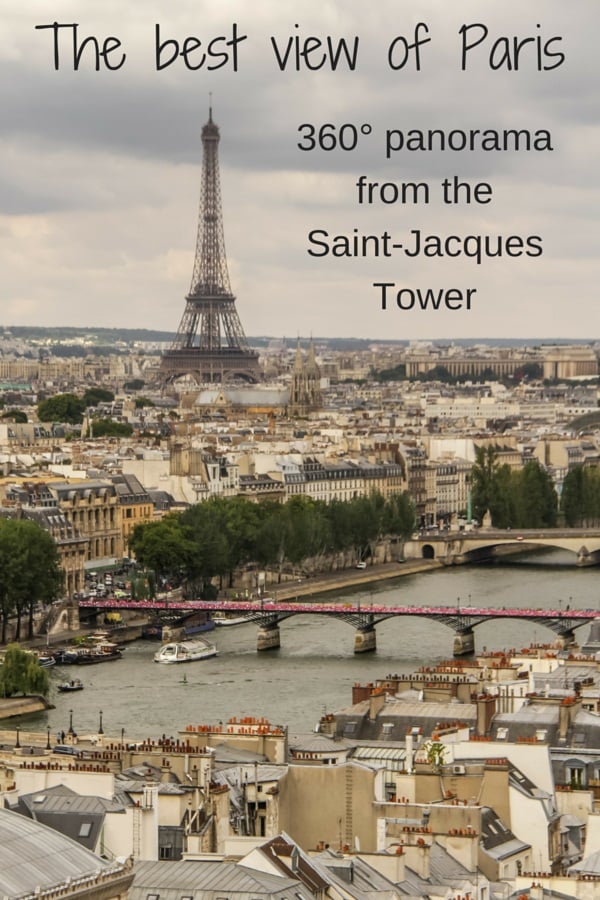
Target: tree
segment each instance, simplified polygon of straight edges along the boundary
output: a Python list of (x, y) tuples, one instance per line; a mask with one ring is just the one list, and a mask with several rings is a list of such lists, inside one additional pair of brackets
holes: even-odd
[(26, 414), (23, 410), (17, 409), (7, 409), (1, 416), (2, 419), (11, 419), (18, 423), (27, 423), (28, 419)]
[(516, 484), (515, 497), (516, 526), (522, 528), (537, 528), (552, 527), (556, 525), (558, 501), (552, 480), (547, 471), (535, 460), (529, 460), (521, 471), (513, 473)]
[(565, 518), (566, 524), (571, 527), (577, 526), (584, 527), (596, 526), (600, 517), (600, 469), (593, 467), (574, 466), (565, 477), (561, 497), (561, 510)]
[(415, 507), (414, 502), (408, 492), (404, 492), (394, 494), (387, 498), (384, 509), (384, 526), (385, 530), (388, 534), (397, 536), (406, 539), (411, 535), (415, 527)]
[(100, 402), (110, 403), (114, 401), (115, 397), (114, 392), (98, 387), (94, 387), (86, 390), (83, 396), (83, 402), (86, 407), (93, 406), (97, 406)]
[(426, 753), (428, 762), (434, 772), (439, 772), (444, 762), (445, 753), (447, 749), (443, 743), (437, 740), (433, 741), (433, 740), (426, 743), (423, 748)]
[(517, 491), (516, 480), (516, 473), (506, 464), (496, 467), (491, 486), (489, 508), (493, 523), (497, 528), (503, 529), (519, 525), (516, 511), (516, 495)]
[(63, 422), (73, 424), (80, 424), (83, 419), (83, 414), (87, 405), (82, 400), (75, 395), (70, 393), (56, 395), (40, 402), (37, 407), (39, 420), (43, 422)]
[(22, 649), (18, 645), (12, 644), (6, 650), (3, 663), (0, 669), (0, 696), (9, 697), (19, 694), (36, 694), (47, 695), (49, 688), (49, 682), (47, 672), (40, 665), (35, 655)]
[(561, 510), (564, 514), (566, 526), (573, 527), (580, 524), (583, 519), (586, 504), (585, 499), (585, 478), (583, 466), (576, 466), (568, 472), (564, 479), (561, 497)]
[(138, 397), (135, 401), (135, 409), (141, 409), (147, 407), (153, 407), (155, 406), (154, 402), (150, 399), (146, 397)]
[(480, 522), (487, 511), (492, 512), (494, 483), (495, 476), (498, 468), (497, 453), (493, 446), (479, 447), (476, 452), (475, 462), (471, 470), (472, 488), (472, 503), (475, 516)]
[(90, 427), (92, 437), (130, 437), (133, 432), (133, 427), (128, 423), (114, 421), (110, 419), (92, 419)]
[(352, 538), (352, 544), (355, 550), (356, 558), (361, 560), (370, 553), (372, 544), (381, 533), (381, 527), (383, 511), (377, 495), (368, 497), (358, 496), (349, 501), (350, 523)]
[(190, 536), (182, 526), (179, 516), (171, 514), (158, 521), (136, 525), (130, 538), (129, 546), (140, 564), (154, 572), (158, 583), (163, 579), (180, 581), (182, 577), (191, 568), (195, 547)]
[(35, 522), (25, 519), (2, 519), (0, 521), (0, 608), (2, 615), (2, 641), (6, 642), (6, 628), (9, 616), (16, 613), (16, 639), (20, 639), (21, 621), (24, 613), (28, 614), (28, 636), (33, 637), (33, 614), (37, 604), (49, 604), (59, 596), (63, 581), (63, 576), (55, 543), (51, 535)]

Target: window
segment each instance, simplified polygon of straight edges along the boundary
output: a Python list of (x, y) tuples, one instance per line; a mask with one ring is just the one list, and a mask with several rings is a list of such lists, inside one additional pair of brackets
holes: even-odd
[(83, 838), (89, 837), (92, 829), (92, 823), (82, 823), (79, 829), (79, 837), (85, 837)]
[(567, 769), (567, 783), (570, 783), (572, 787), (577, 788), (583, 786), (584, 782), (584, 771), (582, 767), (568, 766)]

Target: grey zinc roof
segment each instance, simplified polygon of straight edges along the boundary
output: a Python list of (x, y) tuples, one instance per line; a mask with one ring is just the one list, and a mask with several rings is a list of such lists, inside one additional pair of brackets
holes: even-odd
[(21, 796), (14, 810), (54, 829), (67, 837), (92, 850), (96, 847), (106, 812), (124, 813), (124, 807), (120, 802), (99, 797), (80, 795), (64, 785), (57, 785), (47, 789)]
[(280, 765), (276, 764), (260, 764), (254, 765), (240, 764), (236, 764), (226, 768), (221, 768), (217, 774), (220, 776), (220, 780), (232, 784), (254, 782), (262, 783), (276, 781), (284, 777), (288, 771), (288, 766), (285, 764)]
[(600, 876), (600, 850), (597, 850), (569, 868), (569, 874), (573, 873), (587, 875)]
[(430, 877), (433, 882), (439, 884), (445, 884), (454, 886), (461, 885), (466, 881), (472, 878), (473, 874), (449, 853), (439, 844), (433, 840), (430, 851)]
[(266, 760), (266, 756), (243, 748), (238, 748), (231, 744), (221, 743), (214, 747), (215, 760), (216, 764), (222, 763), (228, 766), (235, 763), (262, 762)]
[[(115, 791), (114, 801), (125, 806), (131, 806), (133, 802), (129, 794), (142, 794), (144, 790), (145, 782), (141, 779), (137, 777), (127, 777), (127, 773), (118, 773), (115, 777), (114, 785)], [(166, 794), (180, 796), (188, 793), (189, 788), (176, 782), (158, 782), (148, 777), (146, 783), (151, 782), (160, 795)]]
[[(369, 701), (363, 701), (336, 713), (336, 732), (351, 740), (380, 740), (382, 736), (388, 740), (403, 741), (408, 729), (415, 726), (422, 727), (424, 735), (428, 736), (441, 723), (461, 721), (470, 726), (475, 726), (477, 714), (476, 705), (471, 703), (407, 702), (395, 698), (386, 702), (378, 712), (375, 720), (369, 719)], [(391, 726), (384, 734), (383, 728), (384, 724)]]
[(300, 734), (291, 736), (288, 741), (289, 749), (299, 751), (315, 753), (330, 752), (336, 753), (347, 752), (352, 745), (343, 740), (334, 740), (326, 735), (313, 732), (305, 734)]
[(69, 878), (74, 879), (95, 873), (103, 869), (110, 868), (110, 864), (75, 842), (56, 831), (30, 819), (11, 811), (0, 809), (0, 897), (17, 897), (25, 893), (34, 892), (38, 887), (42, 889), (62, 884)]
[(209, 900), (213, 897), (234, 897), (238, 900), (251, 900), (258, 897), (271, 897), (283, 900), (309, 900), (309, 896), (299, 881), (253, 870), (242, 865), (228, 862), (184, 860), (175, 862), (143, 862), (138, 864), (133, 884), (129, 892), (129, 900), (146, 900), (148, 893), (158, 894), (158, 900), (181, 900), (182, 895), (191, 897), (195, 900)]
[(481, 842), (485, 853), (497, 860), (506, 858), (530, 848), (530, 844), (525, 843), (516, 837), (513, 833), (498, 817), (495, 811), (485, 806), (482, 810), (481, 827)]
[(50, 788), (21, 796), (20, 801), (29, 809), (36, 813), (40, 811), (69, 813), (81, 815), (90, 814), (102, 814), (107, 811), (122, 812), (123, 808), (121, 804), (108, 799), (92, 795), (80, 795), (62, 785), (57, 785), (56, 788)]
[(393, 882), (383, 875), (359, 856), (351, 857), (342, 857), (328, 849), (311, 860), (317, 867), (327, 871), (328, 877), (335, 880), (346, 892), (350, 891), (353, 897), (358, 899), (377, 896), (378, 900), (386, 900), (386, 898), (396, 898), (400, 895)]

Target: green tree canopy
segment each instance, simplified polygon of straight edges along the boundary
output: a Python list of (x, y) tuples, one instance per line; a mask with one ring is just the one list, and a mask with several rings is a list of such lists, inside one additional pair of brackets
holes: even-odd
[(476, 517), (480, 521), (493, 504), (494, 482), (498, 469), (497, 452), (490, 444), (488, 447), (479, 447), (476, 452), (475, 462), (471, 470), (472, 498), (473, 511)]
[(51, 535), (36, 523), (27, 519), (0, 518), (0, 611), (2, 615), (2, 642), (6, 642), (6, 627), (9, 616), (14, 614), (17, 618), (16, 637), (20, 639), (21, 621), (23, 614), (27, 614), (29, 638), (33, 636), (33, 613), (37, 604), (51, 604), (59, 595), (64, 580), (55, 543)]
[(4, 655), (3, 663), (0, 669), (0, 696), (9, 697), (19, 694), (29, 695), (34, 694), (47, 695), (49, 688), (49, 682), (47, 672), (41, 667), (37, 658), (33, 653), (23, 650), (18, 645), (14, 644), (8, 646)]
[(491, 446), (479, 448), (476, 455), (476, 461), (472, 469), (472, 497), (475, 516), (481, 521), (487, 510), (491, 513), (493, 524), (499, 528), (515, 527), (524, 528), (555, 527), (557, 519), (558, 499), (550, 474), (535, 460), (529, 460), (522, 469), (512, 469), (506, 465), (499, 465), (495, 448)]
[(26, 414), (23, 410), (17, 409), (7, 409), (1, 416), (2, 419), (12, 419), (18, 423), (28, 423), (28, 418)]
[(579, 465), (572, 468), (565, 477), (561, 495), (561, 510), (564, 516), (566, 524), (571, 527), (597, 527), (600, 517), (600, 470), (597, 466), (591, 467), (584, 467)]
[(117, 422), (110, 419), (92, 419), (90, 427), (91, 429), (91, 436), (96, 437), (130, 437), (133, 432), (133, 428), (129, 423), (121, 422)]
[(81, 424), (86, 406), (83, 400), (71, 393), (65, 393), (56, 395), (40, 402), (37, 408), (39, 420), (43, 422), (57, 422), (73, 424)]
[(175, 576), (187, 582), (190, 592), (206, 597), (212, 578), (228, 576), (231, 583), (235, 568), (249, 564), (272, 567), (282, 573), (286, 565), (299, 566), (310, 560), (317, 569), (324, 568), (332, 554), (352, 549), (360, 557), (370, 554), (374, 543), (385, 533), (406, 537), (414, 528), (414, 506), (407, 493), (386, 499), (376, 493), (366, 497), (357, 497), (347, 502), (335, 501), (329, 504), (303, 495), (292, 497), (285, 505), (271, 500), (255, 503), (243, 497), (215, 497), (190, 507), (178, 515), (167, 517), (158, 523), (140, 524), (134, 530), (130, 545), (138, 560), (161, 576)]
[(522, 469), (513, 473), (513, 490), (515, 507), (516, 525), (521, 528), (535, 528), (552, 527), (556, 526), (558, 502), (552, 479), (545, 469), (535, 460), (529, 460)]
[(164, 577), (168, 579), (181, 578), (184, 574), (188, 575), (193, 568), (195, 547), (188, 531), (184, 528), (178, 515), (168, 515), (156, 522), (145, 523), (136, 525), (129, 541), (130, 548), (141, 565), (153, 571), (159, 579)]
[(139, 409), (147, 407), (153, 407), (155, 406), (154, 402), (150, 399), (146, 397), (138, 397), (135, 401), (135, 409)]
[(86, 407), (91, 406), (97, 406), (99, 403), (104, 402), (108, 403), (114, 401), (115, 397), (114, 393), (112, 391), (98, 387), (93, 387), (86, 390), (83, 396), (83, 402)]

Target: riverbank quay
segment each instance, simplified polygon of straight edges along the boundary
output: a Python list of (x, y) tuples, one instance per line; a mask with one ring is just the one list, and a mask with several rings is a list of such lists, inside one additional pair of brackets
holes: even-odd
[(369, 565), (366, 569), (346, 570), (301, 579), (295, 582), (289, 582), (274, 586), (266, 593), (275, 600), (285, 600), (299, 598), (309, 599), (329, 592), (368, 587), (371, 584), (391, 580), (410, 575), (419, 574), (437, 570), (444, 568), (443, 563), (437, 560), (410, 560), (401, 563), (397, 562)]
[(56, 708), (41, 696), (35, 695), (33, 696), (25, 696), (6, 698), (0, 698), (0, 720), (31, 714), (54, 708)]

